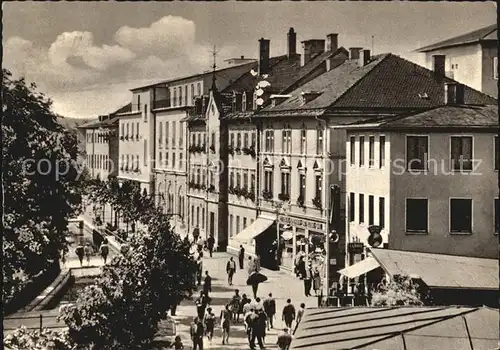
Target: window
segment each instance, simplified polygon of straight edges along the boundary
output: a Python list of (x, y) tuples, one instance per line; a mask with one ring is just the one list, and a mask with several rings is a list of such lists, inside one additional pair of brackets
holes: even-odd
[(179, 93), (179, 106), (182, 106), (183, 99), (182, 98), (182, 87), (178, 87)]
[(350, 192), (349, 205), (349, 220), (350, 222), (354, 222), (355, 218), (355, 193)]
[[(163, 148), (162, 147), (163, 137), (163, 126), (162, 122), (159, 122), (159, 149)], [(132, 132), (133, 134), (133, 131)]]
[(369, 226), (374, 225), (374, 196), (370, 195), (369, 194), (368, 201), (369, 207), (368, 220), (368, 224), (371, 225)]
[(183, 165), (183, 154), (181, 151), (179, 154), (179, 168), (182, 169)]
[(243, 146), (244, 148), (248, 148), (249, 136), (247, 132), (246, 131), (243, 135)]
[(136, 132), (137, 140), (139, 137), (139, 130), (140, 130), (139, 126), (139, 122), (137, 122), (136, 125)]
[(148, 165), (147, 164), (147, 141), (146, 139), (142, 142), (144, 142), (144, 166)]
[(450, 157), (452, 164), (452, 170), (472, 170), (472, 156), (473, 138), (470, 136), (463, 136), (459, 137), (453, 136), (451, 138), (451, 146), (450, 148), (451, 152)]
[(144, 122), (147, 122), (148, 118), (148, 105), (146, 104), (144, 104)]
[(176, 106), (177, 98), (177, 89), (175, 88), (171, 89), (173, 90), (173, 101), (172, 106), (174, 107)]
[(188, 105), (188, 87), (189, 86), (185, 85), (184, 90), (184, 94), (185, 98), (184, 105)]
[(379, 226), (382, 228), (386, 227), (385, 226), (385, 199), (384, 197), (380, 197), (379, 200)]
[(406, 198), (406, 232), (415, 233), (428, 233), (428, 199), (424, 199)]
[(198, 168), (196, 170), (196, 182), (197, 184), (201, 184), (201, 170), (202, 169)]
[(381, 168), (385, 166), (385, 136), (380, 136), (379, 141), (379, 167)]
[(241, 175), (242, 174), (238, 173), (236, 175), (236, 184), (237, 188), (241, 188)]
[(191, 104), (194, 105), (195, 101), (194, 103), (195, 99), (195, 95), (194, 84), (191, 84)]
[(135, 164), (137, 165), (135, 165), (138, 170), (140, 163), (139, 159), (139, 155), (136, 155), (136, 160)]
[(243, 92), (242, 95), (242, 112), (245, 112), (246, 110), (247, 100), (246, 96), (246, 92)]
[(126, 136), (128, 139), (129, 135), (129, 123), (127, 123), (126, 126)]
[(500, 168), (500, 145), (498, 136), (495, 136), (494, 139), (494, 144), (495, 142), (494, 149), (494, 162), (495, 162), (494, 166), (495, 170), (499, 170)]
[(359, 222), (360, 224), (364, 223), (364, 194), (359, 194)]
[(183, 134), (184, 132), (183, 127), (183, 123), (181, 122), (179, 122), (179, 129), (180, 127), (179, 136), (179, 148), (182, 149), (183, 147)]
[(243, 178), (242, 187), (247, 188), (248, 188), (248, 175), (246, 171), (243, 174)]
[(247, 218), (245, 217), (243, 217), (243, 227), (241, 228), (245, 229), (247, 226)]
[(291, 151), (291, 130), (290, 125), (284, 125), (284, 129), (282, 131), (282, 152), (285, 153), (290, 153)]
[(229, 237), (232, 237), (233, 235), (233, 214), (230, 214), (229, 217)]
[[(196, 226), (199, 227), (200, 225), (199, 226), (200, 220), (200, 207), (196, 207)], [(180, 90), (181, 92), (181, 87)]]
[(241, 149), (241, 135), (238, 131), (237, 136), (237, 143), (236, 147), (237, 149)]
[(500, 201), (497, 197), (494, 201), (494, 206), (495, 216), (494, 220), (495, 226), (495, 233), (497, 233), (497, 235), (500, 231)]
[(168, 148), (169, 140), (169, 122), (165, 122), (165, 148)]
[(122, 168), (125, 164), (125, 157), (123, 153), (121, 156), (121, 166)]
[(472, 233), (472, 199), (450, 199), (450, 232), (455, 233)]
[(369, 167), (373, 167), (374, 165), (374, 154), (375, 138), (374, 136), (370, 136), (369, 139)]
[(273, 172), (271, 171), (265, 171), (264, 176), (264, 181), (265, 179), (264, 186), (264, 190), (267, 192), (273, 193)]
[(205, 208), (202, 208), (201, 225), (202, 229), (206, 228), (205, 227)]
[(301, 133), (301, 137), (300, 152), (301, 154), (305, 154), (307, 153), (306, 148), (306, 143), (307, 131), (305, 127), (305, 125), (302, 125)]
[(201, 94), (201, 83), (197, 83), (197, 95), (200, 96), (201, 96), (202, 92)]
[[(174, 120), (172, 123), (172, 148), (175, 148), (176, 130), (176, 123)], [(174, 163), (175, 165), (175, 162)]]
[(493, 78), (496, 80), (498, 80), (498, 57), (493, 57)]
[(236, 216), (236, 232), (239, 233), (240, 231), (240, 216)]
[(299, 197), (303, 198), (301, 199), (304, 200), (305, 200), (306, 190), (306, 175), (304, 174), (299, 174)]
[(283, 194), (289, 196), (290, 194), (290, 173), (281, 173), (281, 194)]
[(230, 187), (233, 188), (234, 188), (234, 172), (231, 171), (230, 176)]
[(427, 136), (407, 136), (407, 149), (406, 153), (407, 159), (407, 170), (427, 170), (428, 140)]
[(208, 184), (215, 187), (215, 178), (214, 171), (212, 170), (210, 170), (210, 184)]
[(322, 176), (320, 175), (316, 175), (315, 178), (315, 198), (319, 200), (321, 200), (322, 188)]
[(351, 136), (350, 139), (350, 163), (351, 165), (355, 165), (355, 142), (356, 138), (353, 136)]
[(265, 151), (268, 152), (274, 152), (274, 130), (266, 130), (265, 135)]
[(255, 174), (252, 173), (250, 179), (251, 183), (250, 181), (250, 188), (254, 190), (255, 190)]
[(316, 154), (318, 155), (322, 155), (323, 153), (323, 130), (321, 126), (320, 125), (317, 127)]
[(234, 133), (231, 133), (230, 136), (230, 145), (233, 149), (235, 145), (235, 144), (234, 141), (235, 143), (235, 139), (234, 135), (235, 137)]
[(172, 168), (175, 168), (176, 166), (176, 154), (174, 151), (172, 154)]
[(364, 136), (360, 136), (359, 139), (359, 164), (360, 166), (364, 166), (364, 154), (365, 140)]
[(191, 208), (191, 223), (194, 227), (194, 216), (195, 218), (194, 211), (194, 205), (192, 205)]
[(134, 129), (134, 123), (132, 123), (131, 126), (131, 134), (132, 140), (135, 136)]
[(251, 147), (255, 149), (256, 141), (256, 134), (257, 133), (253, 132), (251, 134)]
[(216, 144), (215, 139), (215, 132), (212, 132), (211, 137), (211, 145), (215, 150), (215, 142)]
[(137, 97), (137, 110), (140, 110), (141, 101), (141, 97), (139, 94)]

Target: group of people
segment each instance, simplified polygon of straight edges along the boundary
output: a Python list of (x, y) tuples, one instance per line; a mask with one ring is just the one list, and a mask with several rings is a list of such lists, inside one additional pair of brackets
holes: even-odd
[[(94, 249), (88, 241), (85, 246), (80, 242), (75, 249), (75, 253), (79, 260), (81, 266), (83, 266), (83, 261), (85, 257), (88, 265), (90, 265), (91, 256), (94, 254)], [(104, 264), (106, 264), (109, 253), (109, 248), (107, 239), (104, 239), (99, 248), (99, 254), (100, 254)], [(65, 258), (63, 262), (65, 264)]]
[(303, 280), (305, 296), (311, 296), (311, 289), (313, 289), (316, 297), (318, 294), (320, 294), (322, 286), (321, 276), (318, 267), (313, 268), (310, 260), (306, 262), (304, 256), (300, 256), (296, 264), (295, 268), (295, 272), (298, 277)]

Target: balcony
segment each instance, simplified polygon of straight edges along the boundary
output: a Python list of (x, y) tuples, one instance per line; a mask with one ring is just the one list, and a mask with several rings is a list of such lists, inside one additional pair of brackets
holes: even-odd
[(170, 99), (161, 99), (163, 100), (158, 100), (153, 102), (153, 107), (154, 109), (165, 108), (170, 108), (171, 106), (171, 104)]

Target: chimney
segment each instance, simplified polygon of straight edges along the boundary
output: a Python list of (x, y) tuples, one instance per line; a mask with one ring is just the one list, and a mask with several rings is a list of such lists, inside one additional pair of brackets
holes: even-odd
[(359, 61), (359, 65), (360, 67), (364, 67), (366, 65), (370, 62), (371, 54), (370, 50), (362, 50), (360, 53)]
[(465, 103), (464, 99), (465, 91), (464, 86), (465, 85), (454, 82), (450, 83), (445, 83), (444, 86), (444, 104), (447, 105), (462, 105)]
[(294, 28), (290, 28), (288, 34), (287, 33), (288, 45), (288, 58), (292, 57), (291, 56), (296, 54), (296, 33), (294, 30)]
[(304, 66), (306, 64), (314, 57), (318, 54), (324, 52), (325, 44), (325, 40), (319, 39), (310, 39), (312, 40), (307, 40), (302, 42), (303, 48), (303, 55), (301, 55), (301, 66)]
[(360, 51), (363, 49), (359, 47), (352, 47), (350, 48), (349, 49), (349, 57), (351, 60), (355, 59), (359, 59), (360, 55)]
[(265, 74), (269, 73), (270, 47), (270, 40), (262, 38), (259, 41), (259, 75)]
[(436, 76), (443, 77), (445, 76), (445, 55), (433, 55), (433, 70)]
[(244, 55), (241, 55), (240, 58), (242, 61), (244, 59)]
[(326, 44), (325, 51), (336, 51), (338, 48), (338, 34), (336, 33), (331, 33), (326, 36)]

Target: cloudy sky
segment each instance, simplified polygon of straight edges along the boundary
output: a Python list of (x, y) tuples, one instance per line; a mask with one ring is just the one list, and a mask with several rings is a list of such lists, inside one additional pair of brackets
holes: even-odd
[(216, 3), (198, 2), (140, 3), (94, 2), (3, 2), (3, 66), (35, 83), (54, 100), (54, 111), (65, 116), (87, 118), (110, 112), (130, 100), (131, 94), (128, 89), (152, 82), (210, 69), (212, 57), (210, 50), (216, 45), (220, 65), (225, 58), (242, 56), (257, 58), (259, 37), (271, 39), (271, 56), (286, 53), (286, 34), (290, 26), (294, 27), (299, 41), (316, 38), (322, 39), (329, 33), (339, 33), (339, 45), (346, 47), (371, 47), (374, 35), (374, 53), (394, 52), (420, 64), (421, 56), (411, 52), (419, 47), (473, 30), (496, 22), (496, 5), (492, 2), (479, 3), (365, 2), (232, 2)]

